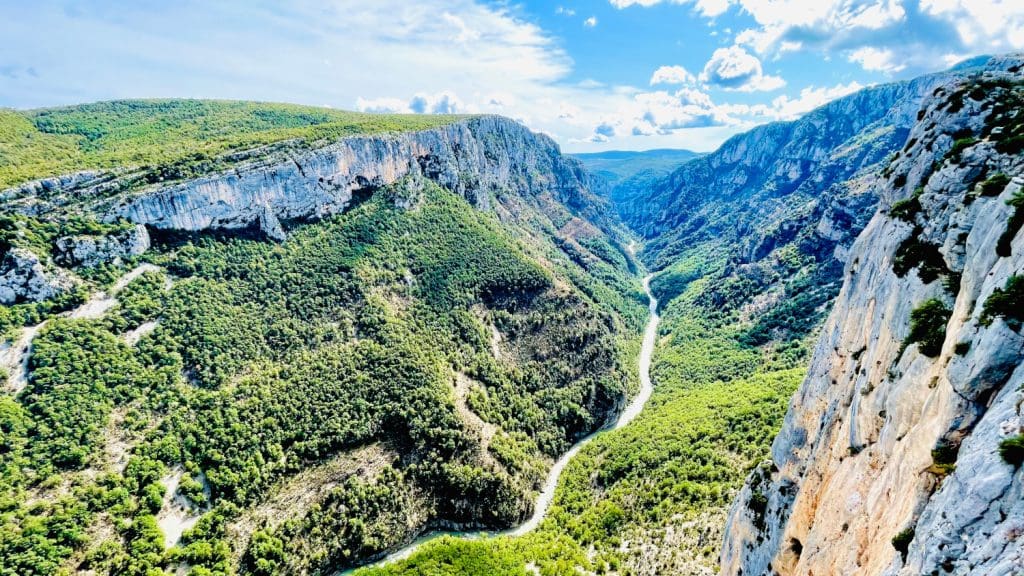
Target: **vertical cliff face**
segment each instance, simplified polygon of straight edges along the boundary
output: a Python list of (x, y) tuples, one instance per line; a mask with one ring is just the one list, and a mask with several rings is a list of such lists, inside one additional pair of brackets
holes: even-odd
[(479, 117), (424, 131), (391, 135), (351, 137), (322, 148), (296, 153), (278, 152), (241, 165), (232, 171), (172, 185), (150, 189), (105, 208), (108, 218), (120, 217), (157, 228), (177, 230), (234, 229), (257, 226), (271, 236), (280, 236), (279, 221), (316, 219), (343, 211), (357, 196), (405, 179), (427, 178), (467, 198), (477, 207), (489, 211), (493, 203), (512, 193), (530, 199), (547, 193), (571, 209), (587, 212), (587, 216), (597, 218), (602, 212), (594, 209), (595, 198), (588, 193), (589, 179), (577, 161), (562, 156), (553, 140), (534, 133), (518, 123), (499, 117)]
[(1007, 574), (1024, 567), (1024, 503), (1020, 470), (1000, 456), (1000, 444), (1021, 434), (1024, 375), (1024, 340), (1019, 319), (1024, 312), (1017, 279), (1024, 274), (1024, 192), (1024, 164), (1020, 118), (1024, 112), (1019, 59), (994, 60), (987, 71), (936, 89), (928, 99), (900, 155), (871, 183), (882, 205), (849, 251), (842, 288), (816, 348), (808, 375), (792, 401), (782, 429), (773, 445), (772, 460), (754, 472), (732, 506), (721, 558), (721, 574)]

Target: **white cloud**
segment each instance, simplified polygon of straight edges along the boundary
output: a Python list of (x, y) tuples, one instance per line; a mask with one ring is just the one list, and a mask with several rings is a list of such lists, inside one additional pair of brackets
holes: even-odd
[[(357, 98), (356, 109), (361, 112), (380, 113), (427, 114), (456, 114), (470, 111), (453, 92), (445, 91), (433, 94), (417, 93), (408, 100), (390, 97), (371, 99)], [(506, 106), (500, 97), (491, 96), (488, 100), (488, 105), (499, 108)]]
[(390, 97), (370, 99), (366, 99), (359, 97), (356, 102), (356, 109), (361, 112), (378, 113), (411, 113), (408, 101)]
[(558, 6), (555, 11), (556, 14), (563, 15), (569, 17), (575, 16), (576, 12), (574, 9), (567, 8), (563, 6)]
[(859, 63), (865, 70), (872, 71), (879, 71), (891, 74), (905, 69), (906, 65), (902, 63), (896, 62), (896, 55), (892, 50), (886, 49), (879, 49), (871, 47), (865, 47), (852, 51), (847, 58), (852, 62)]
[(660, 66), (653, 74), (650, 80), (650, 85), (667, 84), (685, 84), (693, 82), (696, 78), (682, 66)]
[(741, 31), (735, 38), (735, 44), (748, 47), (761, 56), (776, 58), (785, 53), (801, 50), (817, 51), (827, 57), (837, 52), (868, 71), (913, 74), (934, 70), (937, 62), (948, 62), (950, 54), (969, 55), (1024, 50), (1024, 0), (717, 0), (713, 3), (690, 0), (609, 0), (615, 7), (646, 6), (667, 3), (696, 6), (701, 14), (710, 18), (734, 6), (751, 17), (757, 25)]
[(594, 27), (597, 25), (598, 21), (596, 17), (592, 16), (584, 20), (584, 26), (589, 27)]
[(832, 87), (815, 88), (811, 87), (802, 89), (799, 97), (794, 99), (784, 96), (780, 96), (773, 100), (771, 106), (759, 111), (775, 119), (794, 119), (833, 100), (851, 94), (866, 87), (858, 82), (854, 81), (844, 85), (840, 84)]
[(633, 6), (650, 7), (665, 1), (675, 4), (684, 5), (693, 4), (699, 13), (706, 17), (715, 17), (720, 15), (727, 11), (733, 0), (609, 0), (614, 7), (621, 9), (627, 8)]
[(716, 49), (706, 64), (700, 76), (700, 81), (729, 90), (744, 91), (769, 91), (779, 89), (785, 85), (785, 81), (781, 77), (765, 75), (760, 60), (739, 46)]

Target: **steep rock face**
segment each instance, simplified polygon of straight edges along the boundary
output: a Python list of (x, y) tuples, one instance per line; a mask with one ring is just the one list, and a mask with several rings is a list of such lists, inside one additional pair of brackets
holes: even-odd
[(150, 247), (150, 238), (145, 226), (138, 224), (122, 232), (104, 236), (94, 236), (88, 235), (60, 237), (55, 243), (56, 259), (59, 264), (72, 267), (77, 266), (94, 267), (104, 263), (114, 262), (129, 257), (140, 255)]
[(297, 153), (278, 153), (237, 166), (233, 171), (151, 189), (100, 207), (108, 220), (123, 218), (155, 228), (181, 231), (232, 230), (256, 227), (272, 238), (283, 239), (280, 221), (315, 220), (344, 210), (356, 197), (407, 178), (427, 178), (469, 199), (476, 207), (486, 210), (508, 193), (524, 194), (531, 199), (548, 193), (571, 209), (587, 212), (583, 216), (603, 220), (588, 189), (589, 179), (579, 162), (562, 156), (552, 139), (533, 133), (518, 123), (498, 117), (477, 117), (426, 131), (390, 135), (351, 137), (321, 148)]
[[(847, 182), (868, 177), (902, 147), (925, 98), (938, 87), (957, 83), (979, 68), (970, 68), (925, 76), (916, 80), (872, 87), (834, 101), (794, 121), (769, 124), (731, 138), (715, 152), (688, 162), (665, 179), (642, 187), (619, 187), (613, 200), (622, 218), (649, 240), (645, 247), (649, 259), (659, 267), (669, 264), (673, 256), (688, 245), (715, 237), (746, 247), (734, 256), (745, 262), (756, 261), (779, 245), (802, 235), (810, 237), (822, 253), (832, 252), (841, 260), (879, 201), (873, 187)], [(983, 66), (995, 69), (1013, 66), (1016, 59), (987, 61)]]
[[(808, 375), (792, 401), (781, 432), (773, 443), (772, 462), (756, 470), (732, 506), (721, 558), (721, 574), (1009, 574), (1024, 568), (1024, 505), (1021, 472), (998, 457), (999, 442), (1022, 431), (1024, 340), (1018, 324), (984, 316), (985, 302), (1015, 275), (1024, 275), (1024, 236), (1010, 224), (1014, 209), (1006, 201), (1020, 196), (1024, 163), (1019, 147), (1007, 138), (1014, 125), (996, 126), (1022, 113), (1020, 91), (1019, 58), (994, 60), (985, 75), (935, 91), (903, 150), (875, 191), (886, 209), (876, 213), (850, 250), (843, 287), (815, 351)], [(933, 346), (910, 340), (912, 311), (926, 308), (940, 312)], [(1009, 253), (999, 245), (1011, 239)]]
[(8, 251), (0, 263), (0, 304), (9, 305), (27, 301), (34, 302), (45, 300), (56, 296), (74, 287), (74, 282), (69, 276), (58, 270), (52, 270), (43, 263), (37, 255), (27, 249), (15, 248)]

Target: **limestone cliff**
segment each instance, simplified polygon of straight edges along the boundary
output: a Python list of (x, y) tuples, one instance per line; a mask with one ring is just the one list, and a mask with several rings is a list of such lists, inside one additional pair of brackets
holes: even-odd
[(772, 461), (755, 471), (732, 506), (721, 558), (721, 574), (1010, 574), (1024, 570), (1024, 506), (1021, 470), (1000, 457), (1000, 443), (1021, 433), (1024, 375), (1024, 340), (1017, 315), (1024, 314), (1024, 302), (1013, 299), (1012, 280), (1024, 274), (1024, 234), (1019, 233), (1024, 212), (1024, 138), (1018, 115), (1024, 112), (1019, 58), (995, 59), (985, 70), (945, 83), (929, 94), (903, 149), (886, 170), (869, 182), (882, 204), (849, 251), (842, 288), (816, 348), (807, 377), (792, 400), (782, 430), (773, 444)]
[(467, 119), (433, 129), (416, 132), (348, 137), (321, 147), (310, 148), (286, 143), (244, 153), (231, 170), (181, 182), (153, 185), (131, 193), (116, 192), (131, 175), (98, 175), (93, 173), (29, 183), (1, 193), (24, 213), (44, 213), (58, 206), (85, 204), (108, 220), (121, 218), (153, 228), (182, 231), (258, 229), (273, 239), (283, 240), (282, 222), (314, 220), (343, 211), (355, 198), (404, 179), (427, 178), (465, 197), (480, 209), (489, 210), (508, 196), (540, 203), (547, 194), (579, 215), (597, 222), (609, 222), (601, 201), (589, 192), (590, 178), (577, 160), (562, 156), (556, 143), (514, 121), (492, 115)]

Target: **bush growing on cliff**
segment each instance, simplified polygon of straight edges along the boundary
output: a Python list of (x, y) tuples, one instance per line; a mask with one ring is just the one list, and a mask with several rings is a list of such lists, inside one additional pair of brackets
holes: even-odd
[(915, 217), (921, 210), (920, 197), (923, 193), (924, 187), (918, 187), (911, 197), (894, 202), (889, 210), (890, 217), (902, 220), (912, 224), (915, 222)]
[(909, 546), (915, 536), (915, 531), (913, 527), (911, 527), (903, 530), (895, 536), (893, 537), (892, 542), (893, 548), (900, 553), (903, 561), (906, 562)]
[(948, 274), (949, 272), (938, 246), (930, 243), (921, 241), (920, 237), (924, 232), (916, 226), (911, 235), (901, 243), (897, 249), (892, 262), (894, 273), (899, 277), (905, 277), (912, 269), (917, 269), (918, 275), (924, 284), (928, 284), (936, 280), (941, 275)]
[(988, 178), (988, 179), (981, 183), (979, 190), (982, 197), (990, 197), (997, 196), (1002, 193), (1011, 180), (1006, 174), (998, 173)]
[(1024, 435), (1019, 435), (1007, 438), (1001, 441), (999, 445), (999, 452), (1002, 459), (1008, 464), (1017, 467), (1024, 463)]
[(980, 323), (985, 326), (989, 326), (996, 317), (1003, 318), (1012, 329), (1019, 330), (1024, 320), (1024, 276), (1014, 275), (1009, 278), (1003, 288), (996, 288), (990, 296), (986, 299), (980, 319)]
[(910, 331), (903, 343), (904, 349), (915, 343), (919, 343), (919, 351), (926, 356), (933, 357), (937, 356), (940, 352), (946, 336), (946, 327), (953, 312), (939, 299), (931, 299), (924, 302), (911, 312)]
[(1010, 199), (1006, 203), (1014, 209), (1007, 222), (1006, 227), (1003, 233), (999, 238), (996, 249), (997, 254), (1002, 257), (1010, 257), (1012, 250), (1012, 243), (1013, 241), (1024, 225), (1024, 190), (1020, 190)]

